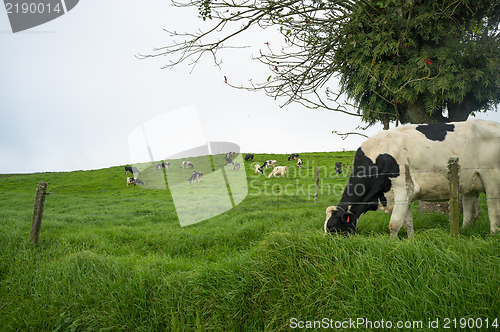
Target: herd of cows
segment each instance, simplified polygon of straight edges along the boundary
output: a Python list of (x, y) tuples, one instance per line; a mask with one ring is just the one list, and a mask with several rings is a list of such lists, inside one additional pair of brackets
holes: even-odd
[[(255, 164), (254, 169), (256, 174), (264, 174), (264, 169), (268, 169), (270, 167), (274, 167), (268, 176), (268, 178), (274, 177), (286, 176), (288, 168), (287, 166), (277, 166), (277, 160), (266, 160), (262, 165), (258, 164)], [(140, 184), (145, 185), (144, 181), (141, 180), (137, 177), (142, 173), (134, 166), (125, 166), (125, 171), (127, 187), (132, 184), (135, 185)], [(232, 161), (236, 154), (235, 152), (230, 152), (225, 155), (225, 166), (232, 164), (234, 171), (239, 171), (241, 167), (240, 163)], [(188, 179), (189, 183), (194, 183), (195, 181), (199, 183), (202, 181), (203, 173), (201, 172), (193, 171), (190, 178)], [(288, 157), (288, 161), (292, 160), (297, 161), (297, 167), (301, 168), (303, 165), (303, 161), (299, 158), (299, 154), (293, 153)], [(156, 165), (156, 170), (169, 170), (171, 163), (169, 162), (161, 162)], [(182, 169), (195, 169), (194, 164), (188, 160), (184, 160), (181, 164)], [(342, 162), (337, 162), (335, 166), (337, 174), (342, 173)], [(246, 154), (243, 160), (252, 162), (254, 158), (254, 154)], [(129, 172), (134, 176), (132, 177), (128, 177)]]
[[(450, 158), (458, 158), (460, 165), (460, 192), (463, 204), (463, 226), (473, 225), (480, 213), (479, 194), (486, 193), (489, 220), (491, 234), (500, 230), (500, 124), (495, 122), (475, 119), (464, 122), (415, 125), (406, 125), (383, 131), (368, 139), (357, 150), (354, 157), (353, 169), (338, 205), (327, 207), (324, 231), (328, 233), (355, 234), (358, 221), (366, 212), (380, 209), (391, 215), (389, 226), (391, 238), (396, 238), (401, 227), (405, 227), (409, 239), (413, 236), (413, 219), (410, 206), (411, 201), (424, 199), (431, 200), (448, 200), (450, 194), (447, 167)], [(264, 174), (264, 169), (274, 167), (267, 177), (286, 176), (288, 166), (278, 166), (276, 160), (267, 160), (261, 165), (256, 163), (253, 170), (258, 174)], [(140, 171), (134, 166), (125, 166), (125, 172), (134, 174), (133, 178), (127, 177), (127, 184), (144, 184), (136, 175), (140, 175)], [(228, 153), (225, 158), (227, 164), (233, 164), (235, 172), (240, 169), (240, 164), (233, 161), (235, 153)], [(193, 171), (189, 182), (201, 182), (204, 173)], [(302, 159), (295, 153), (288, 156), (288, 161), (295, 160), (299, 169), (303, 164)], [(169, 169), (170, 163), (158, 163), (157, 170)], [(182, 168), (195, 168), (190, 161), (182, 161)], [(337, 174), (342, 173), (342, 163), (336, 163), (335, 167)], [(253, 162), (254, 154), (246, 154), (244, 160)]]

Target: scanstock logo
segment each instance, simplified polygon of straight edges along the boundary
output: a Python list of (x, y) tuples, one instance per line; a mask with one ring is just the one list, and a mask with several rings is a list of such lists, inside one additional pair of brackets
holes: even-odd
[(57, 18), (65, 14), (72, 9), (78, 4), (79, 0), (36, 0), (32, 1), (24, 0), (4, 0), (5, 7), (13, 33), (29, 29), (41, 25)]
[[(244, 165), (244, 161), (237, 144), (230, 142), (213, 141), (206, 134), (195, 105), (185, 107), (171, 111), (144, 122), (130, 132), (128, 139), (129, 151), (132, 169), (134, 169), (134, 182), (141, 184), (141, 188), (154, 190), (169, 189), (180, 225), (185, 226), (197, 223), (216, 216), (233, 208), (244, 200), (248, 193), (247, 178)], [(205, 129), (213, 133), (221, 130), (207, 126)], [(232, 120), (227, 118), (227, 124), (233, 124)]]

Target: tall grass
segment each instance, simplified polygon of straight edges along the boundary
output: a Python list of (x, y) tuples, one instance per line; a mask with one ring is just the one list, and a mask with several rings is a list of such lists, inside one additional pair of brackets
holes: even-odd
[[(322, 231), (326, 207), (338, 201), (339, 194), (325, 189), (315, 204), (307, 189), (297, 190), (296, 179), (306, 187), (315, 182), (315, 165), (334, 165), (335, 161), (348, 161), (351, 152), (340, 154), (314, 153), (303, 155), (312, 171), (278, 179), (269, 179), (253, 175), (251, 163), (245, 165), (249, 181), (249, 195), (241, 204), (221, 215), (188, 227), (179, 227), (169, 190), (126, 187), (123, 166), (103, 170), (1, 176), (0, 187), (0, 331), (222, 331), (273, 331), (291, 329), (293, 319), (313, 322), (325, 318), (337, 321), (360, 318), (397, 321), (423, 321), (423, 330), (429, 330), (428, 321), (440, 319), (442, 329), (445, 318), (477, 318), (492, 321), (500, 316), (500, 236), (490, 234), (485, 205), (482, 201), (483, 213), (474, 227), (462, 230), (458, 240), (450, 237), (447, 216), (440, 214), (415, 214), (415, 238), (407, 241), (403, 230), (398, 241), (390, 241), (388, 234), (388, 216), (380, 212), (369, 212), (360, 223), (357, 235), (348, 238), (325, 235)], [(39, 180), (47, 181), (52, 194), (47, 197), (39, 243), (35, 246), (28, 242), (36, 185)], [(279, 210), (276, 206), (276, 196), (266, 188), (278, 184), (282, 187), (290, 184), (288, 193), (281, 191)], [(347, 178), (326, 173), (322, 178), (325, 184), (345, 184)], [(275, 159), (294, 168), (284, 155), (256, 155), (256, 160)]]

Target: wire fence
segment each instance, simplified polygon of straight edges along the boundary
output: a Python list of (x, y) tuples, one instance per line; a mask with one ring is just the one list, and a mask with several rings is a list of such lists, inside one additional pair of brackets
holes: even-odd
[[(278, 190), (257, 194), (249, 190), (245, 200), (235, 206), (239, 209), (248, 210), (276, 209), (278, 200), (280, 209), (293, 209), (322, 207), (338, 204), (341, 199), (343, 192), (331, 192), (329, 186), (334, 184), (339, 185), (345, 190), (348, 180), (358, 178), (363, 179), (370, 178), (404, 176), (401, 172), (383, 172), (379, 173), (374, 169), (359, 169), (351, 174), (333, 177), (317, 177), (322, 181), (333, 181), (322, 185), (329, 188), (321, 188), (319, 196), (321, 200), (315, 203), (313, 194), (298, 190), (293, 190), (294, 183), (277, 182), (266, 177), (262, 181), (262, 177), (247, 177), (247, 181), (257, 180), (270, 183)], [(169, 210), (165, 210), (155, 207), (153, 211), (132, 211), (120, 213), (110, 211), (94, 213), (85, 213), (84, 216), (94, 218), (105, 216), (136, 216), (159, 215), (176, 215), (175, 207), (171, 195), (165, 193), (165, 198), (147, 197), (142, 196), (142, 191), (131, 190), (127, 188), (117, 189), (84, 190), (80, 191), (72, 189), (71, 191), (53, 189), (48, 202), (49, 204), (61, 198), (70, 200), (77, 199), (78, 203), (74, 203), (76, 208), (91, 202), (97, 202), (140, 203), (167, 204)], [(392, 200), (388, 202), (384, 199), (366, 201), (343, 201), (342, 204), (353, 205), (393, 205), (408, 205), (410, 200)], [(410, 175), (425, 173), (445, 174), (449, 172), (448, 168), (434, 169), (426, 170), (411, 170)], [(469, 171), (480, 172), (484, 171), (499, 170), (499, 167), (461, 167), (459, 172)], [(449, 201), (449, 195), (428, 199), (418, 199), (413, 202), (438, 202)], [(499, 201), (500, 197), (488, 197), (481, 195), (474, 198), (480, 202)], [(76, 214), (69, 212), (52, 213), (51, 216), (82, 217), (82, 214)], [(301, 185), (300, 180), (312, 181), (314, 177), (296, 177), (291, 179), (298, 180), (297, 185)], [(15, 192), (14, 195), (33, 198), (33, 194), (26, 192)], [(122, 197), (96, 197), (100, 194), (118, 194)], [(279, 190), (280, 186), (292, 186), (292, 190)], [(252, 197), (261, 201), (257, 203), (253, 202)], [(339, 184), (339, 179), (347, 181)], [(157, 189), (157, 191), (164, 191), (168, 189)]]

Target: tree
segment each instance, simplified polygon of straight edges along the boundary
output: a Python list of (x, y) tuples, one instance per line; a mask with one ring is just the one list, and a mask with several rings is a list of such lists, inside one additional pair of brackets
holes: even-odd
[[(286, 103), (297, 102), (311, 108), (324, 108), (359, 116), (370, 125), (381, 121), (387, 128), (390, 121), (398, 123), (419, 123), (466, 120), (470, 114), (494, 109), (500, 101), (500, 34), (500, 5), (497, 1), (475, 0), (285, 0), (281, 1), (271, 0), (190, 0), (186, 3), (173, 3), (179, 7), (197, 7), (202, 20), (214, 23), (208, 30), (191, 33), (170, 32), (173, 38), (183, 40), (157, 49), (154, 53), (141, 57), (169, 56), (171, 61), (166, 67), (175, 66), (189, 59), (194, 66), (205, 53), (212, 55), (215, 63), (219, 63), (219, 52), (233, 39), (253, 27), (278, 29), (284, 39), (284, 46), (278, 53), (269, 48), (255, 58), (269, 67), (270, 75), (266, 81), (246, 86), (233, 87), (255, 90), (263, 90), (273, 98), (286, 97)], [(334, 91), (328, 86), (336, 76), (340, 79), (340, 91)], [(347, 104), (356, 107), (357, 112), (348, 111)], [(341, 99), (344, 94), (348, 100)]]

